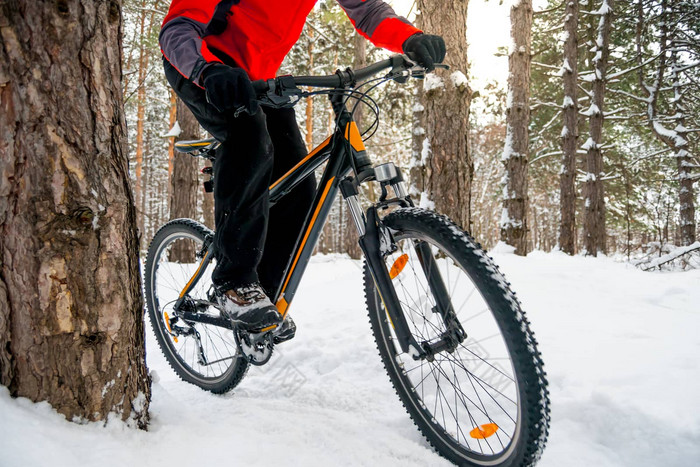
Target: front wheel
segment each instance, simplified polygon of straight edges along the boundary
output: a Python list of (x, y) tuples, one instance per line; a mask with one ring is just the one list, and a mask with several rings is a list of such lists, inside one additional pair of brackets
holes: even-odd
[[(393, 235), (397, 249), (385, 257), (386, 266), (413, 337), (424, 349), (437, 348), (437, 343), (450, 338), (451, 345), (427, 358), (417, 359), (414, 351), (406, 354), (402, 351), (369, 270), (365, 264), (365, 289), (370, 321), (380, 354), (391, 380), (409, 414), (426, 438), (439, 453), (458, 465), (477, 466), (531, 466), (539, 459), (548, 434), (549, 404), (547, 385), (543, 364), (527, 319), (504, 277), (478, 244), (446, 217), (417, 208), (398, 209), (381, 221)], [(452, 339), (456, 328), (462, 329), (459, 339)]]

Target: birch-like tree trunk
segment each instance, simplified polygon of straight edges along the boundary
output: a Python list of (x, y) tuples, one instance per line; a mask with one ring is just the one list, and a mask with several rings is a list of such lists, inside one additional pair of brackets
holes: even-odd
[(145, 365), (143, 315), (138, 266), (138, 247), (135, 206), (129, 181), (121, 76), (121, 3), (117, 1), (60, 0), (52, 2), (17, 1), (0, 3), (0, 323), (0, 383), (8, 387), (12, 395), (47, 401), (69, 420), (106, 420), (111, 413), (146, 427), (151, 386)]
[(596, 256), (599, 252), (606, 253), (605, 205), (603, 175), (604, 175), (603, 144), (604, 107), (607, 77), (606, 77), (610, 51), (610, 35), (612, 16), (613, 0), (602, 0), (600, 8), (594, 14), (599, 17), (596, 33), (594, 55), (592, 60), (593, 72), (591, 95), (591, 105), (584, 113), (589, 116), (589, 137), (584, 146), (586, 153), (584, 162), (585, 170), (583, 189), (584, 206), (583, 235), (584, 250), (587, 255)]
[(575, 220), (576, 204), (576, 194), (575, 185), (578, 132), (578, 91), (577, 86), (578, 72), (578, 0), (568, 0), (565, 9), (564, 32), (565, 36), (563, 65), (561, 70), (564, 89), (564, 98), (562, 115), (563, 119), (563, 127), (561, 137), (561, 143), (563, 155), (560, 176), (560, 213), (561, 217), (558, 242), (561, 250), (570, 255), (575, 254), (576, 226)]
[(420, 14), (417, 20), (418, 26), (427, 33), (441, 35), (446, 42), (447, 54), (445, 60), (450, 66), (450, 70), (439, 70), (426, 76), (418, 93), (414, 108), (413, 149), (411, 176), (411, 190), (414, 195), (420, 194), (420, 205), (430, 207), (448, 216), (465, 229), (470, 230), (470, 202), (473, 167), (469, 151), (469, 119), (471, 92), (466, 79), (468, 72), (466, 29), (468, 0), (448, 0), (437, 2), (426, 0), (417, 0)]
[(527, 244), (528, 176), (529, 134), (528, 130), (530, 115), (529, 101), (530, 97), (530, 83), (532, 4), (531, 0), (522, 0), (513, 4), (510, 11), (512, 44), (509, 53), (508, 95), (506, 109), (506, 139), (502, 159), (505, 169), (503, 192), (503, 208), (500, 225), (501, 231), (501, 240), (514, 247), (517, 255), (527, 255)]

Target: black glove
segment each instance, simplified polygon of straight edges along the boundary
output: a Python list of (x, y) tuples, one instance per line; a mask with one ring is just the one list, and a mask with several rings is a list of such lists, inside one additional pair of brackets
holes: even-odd
[(243, 69), (230, 67), (226, 65), (217, 63), (206, 68), (203, 72), (203, 83), (206, 94), (207, 101), (215, 107), (219, 112), (225, 112), (242, 108), (247, 114), (254, 115), (259, 110), (260, 106), (256, 99), (256, 94), (247, 73)]
[(442, 37), (435, 35), (429, 35), (421, 33), (416, 33), (405, 40), (402, 46), (404, 53), (408, 54), (410, 58), (429, 71), (433, 71), (435, 63), (441, 63), (445, 57), (446, 51), (445, 43)]

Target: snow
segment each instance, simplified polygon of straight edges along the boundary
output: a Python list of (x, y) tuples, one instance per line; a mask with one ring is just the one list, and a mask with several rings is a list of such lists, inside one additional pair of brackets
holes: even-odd
[(176, 121), (172, 128), (165, 134), (161, 136), (164, 138), (171, 137), (177, 137), (182, 133), (181, 128), (178, 121)]
[(508, 210), (505, 206), (502, 210), (501, 217), (499, 223), (499, 227), (503, 229), (507, 228), (512, 227), (518, 228), (522, 226), (522, 222), (511, 218)]
[(425, 209), (433, 210), (435, 209), (435, 205), (434, 201), (431, 200), (429, 194), (426, 192), (421, 192), (419, 198), (419, 207)]
[(427, 74), (424, 79), (423, 86), (424, 92), (428, 93), (435, 90), (439, 89), (444, 88), (444, 83), (441, 77), (440, 77), (435, 74)]
[(645, 263), (641, 263), (642, 269), (647, 270), (652, 269), (669, 262), (686, 254), (693, 251), (700, 250), (700, 240), (690, 245), (682, 247), (674, 248), (668, 253), (664, 255), (657, 257), (650, 261)]
[(600, 114), (600, 110), (598, 106), (595, 104), (591, 104), (589, 108), (581, 113), (583, 115), (589, 116), (598, 115)]
[[(563, 75), (567, 73), (572, 73), (573, 71), (568, 61), (568, 58), (565, 58), (562, 66), (555, 75), (560, 76), (565, 76)], [(566, 33), (568, 37), (568, 30)]]
[(503, 163), (507, 161), (511, 158), (521, 157), (521, 154), (513, 150), (513, 141), (512, 128), (507, 124), (506, 132), (506, 136), (504, 144), (504, 148), (500, 159)]
[(574, 103), (572, 98), (569, 96), (565, 96), (561, 107), (566, 108), (574, 107)]
[(681, 136), (674, 130), (670, 130), (656, 120), (653, 120), (652, 123), (654, 130), (660, 135), (668, 138), (674, 141), (675, 146), (678, 147), (686, 146), (689, 142)]
[[(148, 465), (154, 467), (201, 465), (358, 465), (445, 466), (450, 465), (431, 450), (403, 410), (380, 363), (364, 309), (360, 263), (338, 256), (314, 257), (290, 310), (299, 327), (298, 337), (278, 347), (268, 367), (252, 368), (239, 387), (225, 396), (215, 396), (177, 379), (165, 362), (148, 327), (146, 360), (154, 378), (149, 432), (129, 428), (122, 422), (71, 424), (46, 403), (32, 404), (26, 398), (11, 399), (6, 389), (0, 387), (0, 462), (1, 466)], [(644, 467), (700, 465), (700, 401), (696, 396), (700, 379), (700, 341), (696, 335), (700, 325), (700, 270), (678, 273), (648, 273), (608, 258), (569, 257), (561, 253), (532, 253), (525, 258), (511, 254), (504, 245), (490, 252), (518, 293), (538, 339), (549, 380), (553, 408), (549, 442), (539, 467)]]
[(425, 166), (428, 163), (431, 152), (431, 147), (430, 142), (428, 138), (424, 138), (423, 141), (421, 151), (421, 157), (420, 162), (421, 166)]
[(459, 89), (466, 88), (468, 84), (468, 80), (464, 73), (458, 70), (449, 75), (454, 86)]
[(610, 7), (610, 6), (606, 0), (604, 0), (600, 8), (593, 14), (600, 15), (605, 15), (609, 14), (613, 11)]
[(588, 151), (589, 149), (593, 149), (597, 147), (597, 145), (593, 140), (593, 139), (589, 137), (584, 144), (583, 143), (582, 149)]

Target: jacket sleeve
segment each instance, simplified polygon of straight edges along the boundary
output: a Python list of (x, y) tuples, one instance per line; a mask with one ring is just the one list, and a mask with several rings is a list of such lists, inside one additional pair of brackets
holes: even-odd
[(398, 16), (390, 6), (381, 0), (337, 0), (346, 13), (358, 32), (377, 46), (399, 53), (403, 52), (402, 45), (406, 39), (412, 35), (421, 31), (413, 26), (407, 19)]
[(159, 40), (162, 53), (165, 57), (182, 75), (201, 86), (201, 74), (208, 64), (216, 62), (221, 63), (220, 59), (213, 54), (202, 39), (206, 25), (185, 17), (176, 17), (165, 24), (161, 30)]

